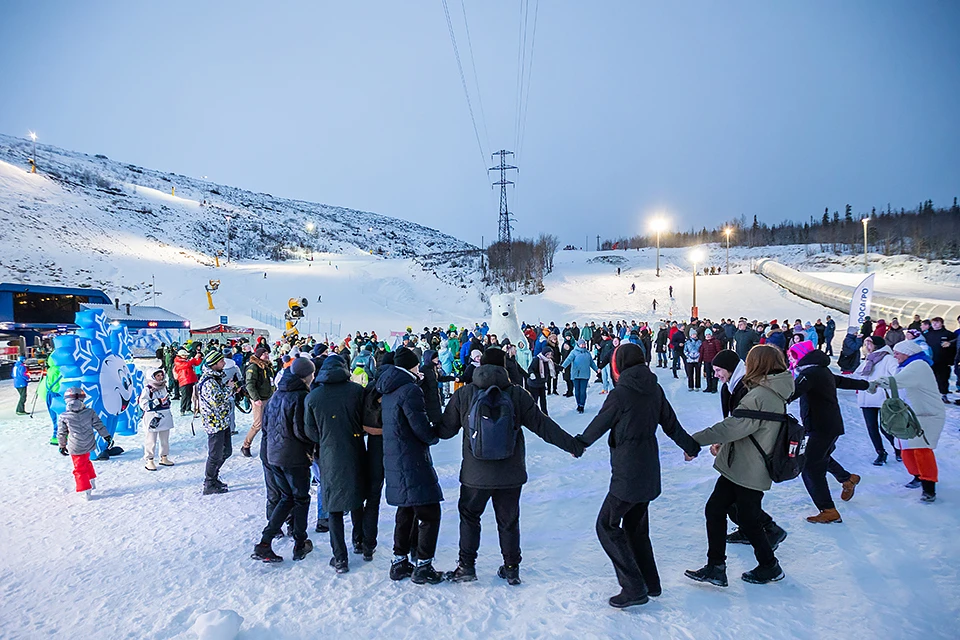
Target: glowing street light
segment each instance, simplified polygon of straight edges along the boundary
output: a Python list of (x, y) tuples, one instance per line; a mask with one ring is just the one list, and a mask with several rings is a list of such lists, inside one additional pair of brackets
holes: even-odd
[(309, 233), (313, 233), (316, 227), (314, 223), (312, 221), (306, 223), (306, 231)]
[(729, 266), (729, 254), (730, 240), (730, 236), (733, 230), (732, 228), (728, 227), (724, 229), (724, 231), (726, 238), (726, 273), (728, 274), (730, 273)]
[(870, 220), (870, 218), (862, 218), (863, 227), (864, 249), (864, 273), (868, 273), (868, 257), (867, 253), (868, 235), (868, 223)]
[(657, 244), (656, 272), (656, 276), (660, 277), (660, 236), (661, 232), (665, 231), (667, 227), (667, 224), (665, 219), (661, 217), (657, 217), (652, 220), (650, 224), (651, 229), (656, 232)]
[(29, 130), (28, 135), (31, 139), (33, 143), (33, 151), (31, 160), (32, 166), (32, 173), (36, 173), (36, 144), (37, 136), (35, 132)]
[(693, 299), (691, 313), (691, 318), (698, 317), (697, 300), (696, 298), (697, 294), (696, 281), (697, 283), (697, 264), (703, 261), (704, 255), (702, 251), (698, 249), (696, 249), (691, 252), (689, 257), (693, 263)]

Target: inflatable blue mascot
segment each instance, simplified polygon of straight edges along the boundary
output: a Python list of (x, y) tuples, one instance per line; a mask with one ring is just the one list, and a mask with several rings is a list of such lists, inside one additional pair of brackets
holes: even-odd
[[(139, 415), (137, 400), (144, 386), (144, 374), (135, 368), (130, 346), (132, 341), (126, 328), (121, 326), (108, 326), (102, 310), (86, 310), (76, 313), (76, 324), (80, 327), (76, 333), (54, 337), (55, 350), (50, 356), (60, 373), (60, 390), (80, 386), (86, 394), (86, 405), (95, 411), (112, 436), (136, 434)], [(110, 443), (97, 436), (97, 446), (91, 454), (92, 458), (101, 460), (123, 452), (119, 447), (108, 448)], [(62, 406), (62, 402), (50, 405), (51, 414)]]

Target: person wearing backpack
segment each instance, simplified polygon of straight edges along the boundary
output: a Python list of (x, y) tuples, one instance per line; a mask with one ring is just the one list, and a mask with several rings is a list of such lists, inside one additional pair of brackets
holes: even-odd
[(866, 390), (870, 387), (868, 382), (836, 375), (829, 370), (830, 358), (825, 353), (815, 349), (810, 341), (804, 341), (789, 348), (788, 356), (796, 363), (795, 390), (789, 401), (800, 400), (801, 421), (806, 432), (805, 464), (802, 473), (804, 484), (819, 513), (807, 518), (807, 522), (824, 524), (842, 521), (831, 495), (826, 479), (827, 471), (842, 485), (841, 500), (846, 502), (853, 498), (856, 485), (862, 480), (859, 475), (848, 472), (832, 456), (839, 438), (844, 432), (843, 420), (837, 397), (837, 389)]
[[(694, 580), (724, 587), (728, 586), (726, 571), (727, 516), (735, 505), (738, 518), (739, 530), (753, 547), (758, 566), (740, 576), (746, 582), (762, 584), (782, 579), (784, 575), (762, 524), (762, 498), (771, 487), (772, 479), (762, 452), (774, 451), (783, 422), (738, 416), (733, 414), (711, 427), (693, 434), (692, 439), (701, 445), (710, 445), (710, 451), (715, 457), (714, 468), (720, 475), (705, 508), (708, 545), (707, 564), (699, 570), (687, 570), (684, 575)], [(788, 370), (781, 351), (775, 346), (759, 345), (752, 348), (747, 356), (743, 381), (747, 390), (736, 410), (785, 415), (788, 401), (794, 391), (794, 381)]]
[(539, 403), (540, 409), (545, 415), (548, 415), (547, 402), (546, 397), (548, 389), (548, 380), (555, 375), (554, 362), (552, 358), (552, 349), (549, 347), (544, 347), (540, 353), (533, 358), (532, 362), (527, 371), (527, 390), (534, 400)]
[(480, 543), (480, 520), (488, 502), (492, 500), (497, 522), (503, 563), (498, 570), (498, 576), (512, 585), (520, 585), (519, 566), (521, 561), (519, 521), (519, 504), (522, 486), (527, 480), (523, 426), (545, 441), (579, 457), (583, 450), (581, 444), (537, 408), (531, 396), (518, 385), (511, 383), (505, 367), (505, 355), (501, 349), (488, 349), (484, 354), (472, 382), (457, 390), (445, 409), (438, 436), (448, 440), (463, 431), (460, 499), (458, 505), (460, 516), (459, 560), (456, 570), (447, 574), (447, 579), (456, 582), (476, 581), (475, 565)]
[(587, 350), (585, 341), (580, 340), (574, 350), (570, 352), (561, 365), (561, 367), (569, 371), (569, 376), (572, 380), (574, 393), (577, 404), (578, 413), (584, 413), (588, 386), (592, 371), (597, 372), (598, 368)]
[(586, 449), (609, 431), (611, 479), (608, 491), (597, 518), (596, 529), (600, 544), (614, 565), (621, 592), (607, 601), (612, 607), (620, 608), (647, 603), (649, 597), (661, 595), (662, 589), (649, 534), (649, 504), (661, 494), (661, 478), (657, 437), (657, 425), (681, 448), (690, 459), (699, 455), (700, 447), (681, 426), (655, 375), (648, 367), (641, 348), (628, 342), (617, 346), (610, 363), (614, 386), (600, 410), (577, 440)]
[[(746, 370), (744, 364), (734, 350), (723, 350), (717, 354), (713, 360), (712, 367), (717, 380), (723, 383), (720, 389), (720, 394), (722, 417), (727, 418), (737, 409), (749, 390), (744, 380)], [(778, 547), (787, 537), (787, 532), (775, 522), (771, 516), (761, 509), (759, 516), (759, 523), (767, 537), (771, 547), (775, 552)], [(739, 528), (727, 535), (726, 544), (750, 544), (749, 538)], [(728, 509), (728, 515), (731, 521), (739, 526), (739, 519), (735, 503)]]
[[(388, 367), (377, 380), (376, 388), (382, 395), (381, 406), (387, 503), (397, 508), (394, 536), (394, 557), (390, 571), (391, 580), (401, 580), (410, 576), (415, 584), (437, 584), (443, 581), (443, 574), (435, 570), (433, 563), (440, 526), (442, 493), (429, 448), (439, 441), (436, 428), (430, 423), (420, 385), (419, 359), (408, 347), (402, 347), (394, 353), (394, 366)], [(418, 529), (415, 567), (408, 558), (413, 543), (411, 532), (415, 524)]]
[[(945, 423), (945, 409), (939, 395), (938, 381), (920, 345), (913, 341), (902, 341), (894, 346), (894, 356), (900, 365), (893, 379), (899, 396), (914, 413), (921, 434), (913, 438), (899, 440), (904, 465), (915, 478), (905, 486), (909, 488), (923, 487), (921, 502), (932, 503), (936, 500), (936, 484), (938, 480), (938, 470), (934, 452)], [(878, 385), (891, 390), (890, 378), (880, 378), (872, 384), (875, 389)], [(886, 419), (885, 407), (881, 407), (881, 423), (885, 425), (893, 421)]]
[[(880, 409), (886, 397), (882, 389), (872, 393), (863, 390), (857, 394), (857, 403), (863, 415), (869, 436), (877, 455), (873, 462), (873, 466), (882, 466), (887, 460), (888, 454), (883, 443), (884, 436), (893, 447), (897, 461), (901, 460), (902, 454), (893, 437), (885, 433), (881, 434), (880, 425)], [(886, 345), (885, 338), (870, 336), (863, 342), (867, 353), (866, 357), (852, 376), (869, 382), (897, 374), (898, 362), (892, 349)]]

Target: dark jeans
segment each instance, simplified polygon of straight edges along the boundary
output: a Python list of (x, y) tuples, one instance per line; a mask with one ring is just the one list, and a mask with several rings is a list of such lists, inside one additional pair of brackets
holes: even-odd
[(293, 535), (295, 541), (301, 542), (307, 539), (306, 527), (310, 501), (310, 466), (294, 467), (279, 467), (271, 465), (265, 465), (273, 475), (273, 481), (280, 493), (280, 499), (270, 517), (267, 525), (262, 533), (261, 544), (269, 544), (276, 534), (280, 532), (285, 521), (292, 515)]
[(192, 411), (192, 394), (194, 389), (195, 383), (192, 383), (180, 386), (180, 410), (182, 415), (188, 411)]
[(383, 452), (383, 437), (376, 435), (367, 435), (366, 469), (366, 493), (362, 513), (355, 512), (351, 513), (353, 528), (352, 539), (353, 543), (361, 545), (365, 551), (373, 551), (377, 545), (379, 511), (384, 481)]
[(641, 596), (649, 592), (658, 592), (662, 589), (649, 535), (648, 502), (633, 503), (625, 502), (608, 493), (599, 512), (596, 527), (597, 534), (602, 547), (612, 561), (621, 589), (630, 595)]
[[(732, 522), (739, 527), (740, 523), (739, 511), (735, 502), (728, 508), (727, 515)], [(762, 529), (774, 524), (774, 522), (771, 516), (761, 509), (759, 514), (758, 523)]]
[(736, 506), (740, 530), (748, 539), (753, 547), (756, 559), (761, 566), (769, 566), (775, 559), (774, 553), (761, 525), (763, 492), (741, 486), (720, 475), (705, 508), (706, 525), (708, 541), (708, 564), (715, 565), (725, 564), (726, 557), (727, 515), (732, 506)]
[(557, 377), (549, 377), (546, 379), (547, 383), (547, 387), (546, 392), (550, 394), (557, 393)]
[(716, 392), (718, 384), (714, 372), (712, 363), (703, 363), (704, 376), (706, 384), (706, 392)]
[(204, 486), (209, 487), (215, 485), (219, 480), (219, 472), (226, 459), (232, 455), (232, 448), (231, 433), (228, 427), (216, 432), (212, 435), (208, 435), (208, 456), (206, 461)]
[(579, 407), (584, 407), (586, 402), (587, 391), (589, 379), (575, 379), (573, 382), (574, 390), (574, 394), (576, 402)]
[(825, 476), (828, 471), (841, 483), (849, 480), (851, 474), (830, 456), (836, 447), (837, 437), (830, 438), (819, 436), (815, 433), (810, 433), (808, 437), (806, 446), (804, 467), (802, 477), (805, 486), (810, 496), (818, 509), (823, 510), (835, 508)]
[(688, 384), (688, 388), (692, 389), (695, 388), (699, 389), (701, 385), (701, 362), (686, 362), (685, 365)]
[(940, 395), (945, 395), (949, 393), (949, 382), (951, 370), (950, 363), (938, 362), (933, 365), (933, 371), (937, 384)]
[(546, 392), (546, 388), (531, 388), (529, 391), (535, 402), (539, 402), (540, 408), (544, 415), (548, 415), (547, 407)]
[(417, 557), (422, 560), (433, 560), (436, 549), (441, 517), (440, 503), (426, 505), (421, 505), (410, 507), (398, 507), (396, 515), (394, 537), (394, 554), (398, 556), (407, 556), (411, 551), (414, 523), (417, 527), (417, 534), (416, 547)]
[(458, 506), (460, 517), (460, 541), (459, 562), (467, 566), (474, 566), (480, 545), (481, 523), (481, 516), (485, 509), (488, 501), (492, 499), (497, 524), (501, 553), (505, 565), (518, 565), (521, 561), (519, 517), (519, 506), (521, 487), (498, 489), (479, 489), (461, 485)]
[[(271, 466), (265, 463), (262, 464), (266, 491), (266, 520), (269, 521), (275, 509), (281, 498), (281, 493), (279, 488), (276, 483), (274, 474), (280, 470), (276, 467), (272, 467), (273, 471), (271, 471)], [(287, 525), (292, 525), (292, 514), (286, 520)]]
[(665, 368), (668, 366), (667, 359), (667, 355), (665, 351), (657, 351), (657, 367)]
[[(329, 524), (329, 534), (333, 557), (338, 560), (343, 561), (348, 560), (348, 551), (345, 540), (344, 519), (344, 512), (328, 512)], [(363, 511), (362, 508), (351, 512), (351, 518), (355, 532), (358, 527), (362, 529), (363, 517)]]
[(572, 380), (569, 375), (570, 374), (565, 374), (564, 378), (566, 385), (566, 392), (565, 392), (567, 396), (572, 396), (574, 393), (574, 387), (573, 389), (574, 384)]
[(672, 371), (676, 379), (677, 377), (677, 372), (681, 367), (683, 363), (682, 348), (678, 348), (673, 350), (673, 360)]
[(16, 413), (25, 413), (25, 405), (27, 397), (27, 387), (21, 387), (16, 389), (19, 399), (16, 409)]
[(878, 455), (886, 452), (883, 442), (883, 436), (887, 439), (896, 451), (896, 444), (893, 437), (885, 433), (881, 437), (881, 432), (879, 419), (880, 413), (880, 409), (875, 407), (861, 407), (870, 439)]
[(825, 355), (833, 356), (834, 354), (832, 347), (833, 336), (825, 337), (825, 344), (826, 342), (825, 351)]

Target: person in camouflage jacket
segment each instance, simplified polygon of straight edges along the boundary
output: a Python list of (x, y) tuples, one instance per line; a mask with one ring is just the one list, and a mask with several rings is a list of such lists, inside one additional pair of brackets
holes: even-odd
[(231, 409), (230, 400), (231, 391), (228, 389), (223, 371), (225, 365), (222, 351), (209, 351), (204, 360), (201, 378), (197, 386), (196, 398), (198, 411), (202, 421), (202, 426), (208, 437), (208, 455), (206, 464), (203, 494), (207, 495), (227, 492), (227, 485), (219, 480), (219, 471), (226, 459), (232, 455), (232, 446), (229, 414)]

